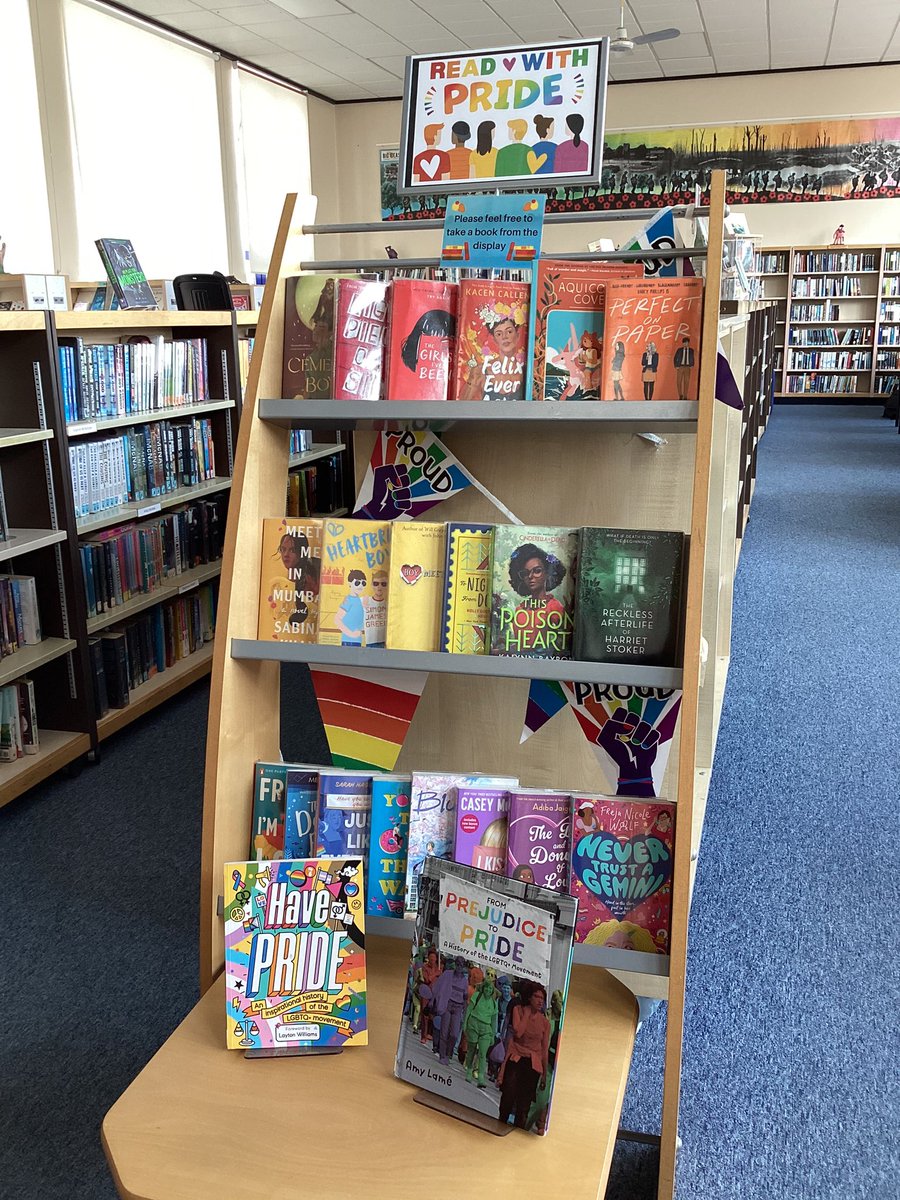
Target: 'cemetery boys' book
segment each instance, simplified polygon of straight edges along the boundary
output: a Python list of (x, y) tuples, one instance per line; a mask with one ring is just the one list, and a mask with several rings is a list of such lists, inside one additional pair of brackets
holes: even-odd
[(457, 284), (411, 279), (398, 279), (391, 282), (385, 396), (388, 401), (414, 400), (423, 401), (442, 401), (448, 399), (452, 353), (456, 332)]
[(310, 274), (285, 279), (285, 303), (282, 394), (283, 398), (306, 399), (332, 398), (333, 388), (335, 303), (336, 276)]
[(320, 589), (318, 643), (359, 647), (384, 647), (386, 638), (391, 524), (354, 519), (338, 520), (328, 518), (324, 524)]
[[(541, 1135), (547, 1132), (568, 989), (576, 906), (572, 898), (455, 863), (429, 859), (421, 877), (421, 894), (395, 1063), (397, 1077), (498, 1120)], [(459, 1035), (465, 1035), (465, 1053), (454, 1052)]]
[(676, 666), (681, 637), (681, 603), (685, 536), (680, 532), (630, 530), (587, 527), (579, 531), (576, 609), (579, 615), (574, 640), (574, 656), (577, 660), (667, 666)]
[(494, 529), (492, 574), (491, 655), (560, 659), (571, 659), (574, 622), (574, 591), (573, 570), (576, 548), (576, 530), (560, 527), (538, 527), (499, 525)]
[(450, 653), (487, 654), (491, 609), (491, 558), (493, 525), (461, 522), (447, 524), (446, 545), (445, 590), (441, 650)]
[(323, 770), (318, 773), (318, 794), (315, 854), (319, 856), (342, 855), (357, 855), (365, 861), (368, 853), (370, 838), (370, 820), (372, 796), (372, 773), (335, 770)]
[(572, 797), (567, 793), (534, 789), (512, 789), (509, 795), (508, 833), (506, 871), (509, 877), (558, 891), (568, 891), (572, 820)]
[(506, 789), (459, 786), (456, 793), (456, 823), (453, 861), (499, 874), (505, 874), (509, 799), (509, 793)]
[(441, 611), (444, 589), (446, 529), (443, 523), (403, 521), (394, 523), (392, 528), (389, 585), (390, 601), (388, 615), (386, 644), (388, 649), (417, 650), (436, 652), (440, 646)]
[(260, 862), (283, 857), (285, 838), (285, 825), (287, 766), (283, 763), (256, 762), (254, 770), (254, 791), (251, 836), (248, 856)]
[(699, 353), (703, 301), (703, 281), (697, 277), (609, 281), (606, 296), (606, 317), (603, 340), (602, 400), (696, 400), (698, 395)]
[(242, 1049), (275, 1049), (289, 1047), (341, 1047), (367, 1044), (365, 939), (362, 862), (352, 858), (284, 860), (263, 865), (255, 862), (227, 863), (224, 870), (225, 964), (227, 1047)]
[(317, 634), (321, 562), (322, 520), (310, 518), (301, 521), (288, 518), (263, 519), (263, 540), (261, 560), (258, 639), (303, 643), (315, 642)]
[(287, 771), (284, 858), (297, 859), (312, 857), (315, 853), (314, 836), (318, 798), (318, 770), (302, 767), (289, 767)]
[(378, 400), (381, 388), (387, 306), (386, 298), (387, 284), (383, 282), (342, 278), (337, 281), (336, 328), (334, 347), (334, 398), (340, 400)]
[(141, 267), (131, 242), (127, 239), (103, 238), (94, 241), (120, 308), (125, 309), (157, 309), (157, 302)]
[(574, 815), (570, 893), (578, 899), (577, 940), (588, 944), (653, 953), (668, 954), (676, 805), (659, 801), (648, 802), (596, 795), (579, 794), (573, 797)]
[(366, 914), (370, 915), (403, 918), (411, 783), (411, 775), (373, 775), (368, 867), (366, 875)]
[(509, 281), (466, 279), (459, 283), (459, 318), (455, 357), (453, 399), (463, 401), (498, 400), (520, 401), (524, 399), (525, 363), (528, 330), (529, 284)]

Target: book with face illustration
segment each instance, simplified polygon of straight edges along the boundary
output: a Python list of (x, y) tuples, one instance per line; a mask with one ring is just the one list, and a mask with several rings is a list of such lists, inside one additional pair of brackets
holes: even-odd
[(452, 357), (456, 334), (457, 285), (429, 280), (399, 279), (391, 282), (386, 383), (384, 395), (385, 400), (442, 401), (449, 398)]
[(315, 642), (317, 633), (321, 561), (322, 521), (314, 518), (298, 521), (287, 518), (263, 519), (263, 541), (261, 558), (258, 639), (285, 642)]
[(502, 656), (563, 659), (571, 658), (574, 626), (574, 568), (577, 531), (566, 527), (499, 525), (494, 530), (492, 572), (491, 654)]
[(700, 338), (703, 304), (703, 280), (687, 278), (675, 278), (610, 281), (607, 287), (604, 334), (602, 400), (696, 400), (698, 395)]
[(455, 357), (453, 399), (464, 401), (518, 401), (523, 399), (530, 287), (525, 283), (495, 280), (465, 279), (459, 283), (459, 318)]
[(328, 518), (324, 522), (319, 609), (318, 642), (327, 645), (341, 645), (360, 648), (384, 647), (386, 637), (391, 523), (355, 519), (339, 520)]

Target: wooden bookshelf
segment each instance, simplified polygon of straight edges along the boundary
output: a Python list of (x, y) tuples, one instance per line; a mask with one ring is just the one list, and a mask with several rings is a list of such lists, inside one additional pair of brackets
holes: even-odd
[(0, 659), (0, 687), (32, 672), (77, 648), (77, 642), (72, 638), (46, 637), (39, 644), (23, 646), (13, 653)]
[(0, 763), (0, 807), (4, 806), (60, 770), (88, 754), (93, 746), (89, 733), (40, 728), (40, 746), (36, 755), (25, 755), (14, 763)]
[(154, 515), (164, 510), (229, 489), (232, 481), (230, 477), (218, 476), (213, 479), (194, 485), (174, 489), (159, 496), (151, 497), (108, 508), (98, 513), (77, 519), (76, 530), (79, 536), (95, 531)]
[(125, 707), (112, 709), (97, 721), (97, 738), (102, 741), (144, 715), (210, 672), (213, 652), (213, 643), (209, 643), (130, 691), (130, 703)]
[(224, 400), (188, 405), (175, 406), (144, 412), (139, 412), (112, 418), (106, 418), (95, 421), (68, 423), (67, 428), (68, 439), (73, 439), (111, 430), (163, 420), (179, 420), (234, 408), (236, 403), (232, 400)]
[(87, 618), (87, 629), (89, 634), (93, 634), (159, 604), (195, 590), (201, 584), (219, 577), (221, 570), (221, 560), (199, 565), (167, 579), (157, 588), (150, 592), (138, 594), (121, 605), (114, 606), (103, 613)]

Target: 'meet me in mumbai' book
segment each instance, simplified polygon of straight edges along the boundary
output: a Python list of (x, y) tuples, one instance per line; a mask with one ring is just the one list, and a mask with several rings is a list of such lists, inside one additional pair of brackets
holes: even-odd
[(520, 401), (524, 399), (525, 363), (528, 329), (529, 285), (517, 282), (469, 279), (459, 283), (459, 316), (455, 358), (453, 398), (460, 401)]
[(315, 519), (298, 520), (284, 519), (263, 519), (263, 540), (261, 562), (258, 636), (260, 640), (306, 643), (315, 642), (317, 634), (321, 560), (322, 521)]
[(696, 400), (698, 395), (699, 353), (703, 301), (703, 281), (698, 278), (669, 278), (611, 282), (607, 286), (604, 334), (602, 400)]
[(366, 915), (402, 918), (404, 914), (404, 902), (411, 782), (411, 775), (373, 775), (368, 869), (366, 875), (367, 894)]
[[(424, 868), (395, 1065), (397, 1077), (507, 1124), (539, 1134), (547, 1133), (568, 989), (576, 905), (571, 897), (526, 885), (459, 864), (430, 859)], [(455, 1050), (458, 1040), (466, 1052)]]
[(285, 828), (287, 765), (283, 763), (256, 762), (254, 770), (254, 788), (252, 821), (249, 856), (261, 862), (283, 857), (285, 838)]
[(319, 612), (318, 643), (358, 647), (384, 647), (386, 641), (391, 523), (350, 519), (342, 521), (328, 518), (324, 524)]
[(578, 794), (573, 797), (574, 815), (570, 893), (578, 900), (576, 940), (604, 947), (668, 954), (676, 810), (672, 803), (641, 801), (595, 795)]
[(339, 279), (337, 283), (336, 322), (334, 346), (334, 398), (340, 400), (379, 400), (381, 387), (387, 308), (386, 296), (388, 284), (382, 282), (353, 279)]
[(158, 305), (144, 272), (141, 267), (131, 242), (127, 239), (100, 238), (95, 243), (119, 305), (123, 309), (156, 309)]
[(285, 301), (282, 397), (297, 399), (314, 399), (331, 398), (333, 388), (335, 304), (337, 275), (310, 274), (285, 279)]
[(443, 401), (448, 399), (452, 355), (456, 332), (457, 284), (401, 278), (391, 283), (385, 400)]
[(574, 590), (573, 571), (576, 549), (576, 530), (566, 528), (499, 525), (494, 529), (492, 567), (491, 655), (560, 659), (571, 659), (574, 627)]
[(580, 661), (613, 662), (675, 667), (681, 641), (682, 582), (685, 539), (681, 532), (628, 530), (586, 527), (579, 531), (578, 569), (576, 607), (578, 615), (574, 644), (574, 657)]
[(493, 526), (488, 524), (448, 523), (447, 528), (445, 593), (441, 650), (452, 653), (481, 654), (488, 652), (491, 612), (491, 558)]
[(446, 526), (441, 523), (402, 521), (392, 525), (389, 588), (390, 599), (386, 643), (388, 649), (438, 651), (440, 647), (441, 611), (444, 594), (444, 582), (446, 547)]
[(367, 1044), (366, 979), (362, 862), (357, 858), (286, 860), (265, 864), (242, 862), (225, 864), (224, 878), (226, 1021), (228, 1048), (255, 1049), (338, 1047)]

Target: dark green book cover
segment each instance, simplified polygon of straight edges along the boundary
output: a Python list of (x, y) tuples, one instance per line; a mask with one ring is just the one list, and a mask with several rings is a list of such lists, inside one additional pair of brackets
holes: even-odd
[(661, 666), (676, 666), (680, 640), (685, 539), (681, 532), (588, 528), (580, 530), (577, 581), (577, 620), (574, 643), (574, 657), (579, 660)]

